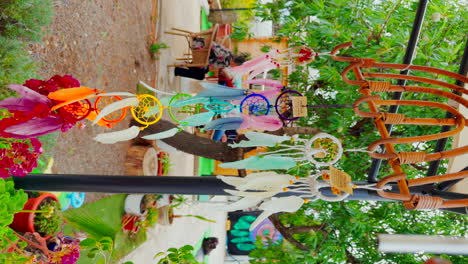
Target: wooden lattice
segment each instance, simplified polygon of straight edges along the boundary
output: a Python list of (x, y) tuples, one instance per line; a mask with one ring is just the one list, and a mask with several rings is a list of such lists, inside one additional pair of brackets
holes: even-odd
[[(368, 149), (372, 158), (387, 159), (393, 170), (394, 174), (385, 177), (378, 182), (377, 187), (382, 188), (386, 183), (397, 182), (399, 189), (398, 193), (381, 190), (377, 193), (383, 197), (403, 201), (404, 206), (409, 209), (451, 208), (468, 206), (468, 199), (450, 200), (445, 200), (439, 197), (411, 194), (409, 187), (460, 179), (468, 177), (468, 171), (459, 172), (416, 179), (409, 179), (400, 165), (451, 158), (468, 153), (468, 146), (463, 146), (443, 151), (433, 153), (419, 152), (397, 152), (394, 145), (441, 139), (453, 136), (461, 132), (468, 123), (466, 118), (456, 109), (446, 104), (428, 101), (408, 100), (383, 100), (375, 93), (398, 92), (406, 92), (425, 93), (445, 97), (468, 108), (468, 101), (461, 96), (468, 94), (468, 90), (461, 86), (438, 80), (414, 76), (377, 72), (364, 72), (363, 69), (389, 69), (419, 71), (431, 73), (435, 75), (443, 75), (458, 80), (464, 84), (468, 82), (468, 78), (459, 74), (431, 67), (402, 64), (381, 63), (369, 58), (343, 57), (336, 56), (339, 50), (351, 46), (349, 42), (338, 46), (331, 52), (334, 60), (351, 63), (342, 71), (342, 78), (346, 83), (359, 86), (359, 92), (364, 95), (354, 103), (354, 112), (360, 116), (372, 118), (382, 138), (370, 144)], [(453, 118), (409, 118), (403, 114), (380, 112), (378, 107), (384, 105), (408, 105), (442, 109), (452, 114)], [(385, 124), (424, 125), (451, 126), (452, 130), (435, 134), (410, 137), (391, 137)], [(367, 80), (370, 79), (391, 79), (410, 80), (422, 86), (408, 85), (395, 85), (388, 81), (381, 81)], [(439, 89), (424, 87), (429, 84), (450, 89), (453, 93)], [(370, 112), (361, 111), (358, 106), (363, 103), (367, 103)], [(376, 150), (379, 145), (384, 145), (386, 149), (384, 153), (371, 152)], [(349, 71), (355, 76), (353, 80), (348, 78)]]

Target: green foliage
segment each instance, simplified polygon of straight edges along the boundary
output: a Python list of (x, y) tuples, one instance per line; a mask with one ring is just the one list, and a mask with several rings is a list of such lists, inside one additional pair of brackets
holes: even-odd
[(48, 24), (51, 22), (53, 13), (52, 1), (46, 0), (3, 0), (0, 4), (0, 35), (13, 39), (19, 39), (33, 41), (40, 41), (42, 34), (41, 30), (43, 26)]
[(5, 85), (13, 83), (22, 83), (26, 80), (37, 76), (35, 72), (37, 68), (35, 64), (25, 49), (26, 44), (15, 39), (11, 39), (0, 35), (0, 100), (10, 97), (17, 96), (15, 92), (5, 87)]
[(159, 55), (161, 51), (161, 49), (166, 49), (170, 47), (165, 43), (163, 42), (159, 43), (153, 43), (151, 44), (149, 49), (151, 56), (151, 58), (155, 60), (159, 58), (158, 54)]
[[(296, 213), (282, 215), (281, 220), (285, 226), (299, 226), (324, 225), (324, 229), (294, 235), (295, 239), (310, 248), (309, 252), (300, 251), (288, 243), (264, 245), (258, 241), (256, 250), (251, 253), (252, 263), (379, 263), (383, 260), (393, 263), (420, 263), (429, 256), (420, 254), (384, 254), (377, 251), (376, 234), (381, 233), (416, 234), (466, 236), (468, 221), (466, 217), (447, 212), (433, 211), (407, 211), (400, 204), (347, 201), (338, 203), (320, 202), (309, 203)], [(291, 45), (306, 45), (318, 52), (330, 51), (335, 45), (350, 41), (354, 42), (352, 48), (342, 51), (339, 55), (373, 58), (379, 61), (394, 63), (402, 63), (414, 18), (418, 1), (335, 0), (331, 1), (296, 0), (278, 0), (261, 6), (256, 14), (264, 20), (271, 20), (278, 25), (277, 37), (288, 37)], [(429, 4), (413, 64), (440, 68), (454, 72), (458, 71), (467, 33), (468, 12), (461, 2), (434, 0)], [(289, 76), (289, 87), (305, 94), (310, 105), (349, 104), (361, 96), (355, 87), (342, 82), (341, 73), (348, 64), (334, 61), (323, 55), (309, 65), (299, 66)], [(365, 122), (350, 109), (314, 108), (309, 110), (309, 116), (296, 122), (297, 126), (317, 127), (342, 139), (345, 149), (365, 148), (372, 142), (380, 138), (372, 122)], [(355, 181), (365, 180), (371, 159), (365, 153), (347, 152), (335, 166), (350, 174)], [(394, 126), (396, 136), (411, 136), (431, 134), (440, 131), (440, 127), (416, 126)], [(399, 111), (410, 117), (443, 117), (445, 112), (404, 106)], [(425, 151), (434, 148), (434, 141), (411, 145), (397, 145), (397, 151)], [(404, 100), (427, 100), (443, 102), (440, 98), (423, 94), (413, 94), (405, 93)], [(318, 169), (312, 166), (290, 169), (288, 173), (302, 176)], [(408, 165), (403, 168), (410, 177), (419, 177), (423, 174), (419, 169)], [(413, 75), (453, 82), (447, 78), (426, 73), (412, 72)], [(468, 258), (461, 256), (445, 257), (455, 263), (467, 263)], [(380, 177), (388, 175), (391, 171), (388, 165), (381, 168)], [(419, 164), (422, 168), (427, 168), (427, 164)], [(399, 73), (389, 69), (388, 73)], [(445, 169), (441, 166), (439, 173)]]
[[(18, 238), (13, 231), (9, 226), (13, 221), (13, 215), (22, 209), (27, 200), (27, 193), (26, 195), (22, 189), (15, 190), (13, 181), (11, 178), (5, 179), (0, 179), (0, 248), (0, 252), (5, 252), (12, 244), (17, 242)], [(26, 260), (20, 254), (16, 253), (2, 253), (0, 256), (0, 263), (21, 263)]]
[(63, 220), (60, 208), (59, 202), (51, 200), (43, 202), (38, 209), (39, 213), (36, 213), (35, 216), (34, 223), (37, 228), (37, 232), (43, 235), (52, 235), (57, 233), (63, 224)]
[(167, 175), (170, 169), (174, 164), (172, 163), (168, 154), (164, 154), (158, 159), (161, 161), (162, 167), (162, 175)]
[(42, 34), (41, 29), (50, 23), (52, 18), (52, 1), (48, 0), (4, 0), (0, 2), (0, 100), (16, 95), (8, 89), (4, 88), (5, 85), (13, 83), (22, 83), (28, 79), (37, 77), (36, 72), (36, 65), (26, 50), (27, 46), (33, 42), (40, 41)]
[(110, 257), (112, 254), (114, 243), (113, 239), (109, 237), (103, 237), (97, 240), (90, 238), (88, 238), (80, 242), (80, 247), (87, 250), (87, 257), (94, 260), (95, 263), (104, 264), (110, 263)]
[(180, 248), (170, 248), (165, 252), (160, 252), (155, 255), (154, 258), (160, 258), (157, 264), (200, 264), (196, 259), (192, 252), (194, 249), (191, 245), (186, 245)]
[(253, 8), (256, 7), (258, 0), (221, 0), (221, 4), (222, 8), (251, 8), (253, 9), (237, 11), (236, 12), (238, 15), (238, 19), (235, 23), (231, 24), (234, 32), (230, 34), (230, 38), (241, 41), (242, 40), (250, 38), (252, 35), (249, 31), (251, 26), (252, 20), (253, 22), (255, 12)]

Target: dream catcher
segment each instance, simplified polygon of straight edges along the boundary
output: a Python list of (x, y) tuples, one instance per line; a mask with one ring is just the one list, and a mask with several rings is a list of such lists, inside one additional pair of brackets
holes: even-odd
[(298, 47), (294, 47), (282, 50), (275, 49), (265, 54), (248, 61), (239, 66), (231, 68), (231, 72), (236, 75), (243, 75), (248, 74), (248, 79), (252, 79), (259, 74), (274, 69), (281, 67), (288, 66), (294, 64), (303, 65), (314, 61), (317, 56), (322, 55), (328, 55), (332, 54), (328, 52), (324, 53), (320, 53), (314, 52), (311, 48), (303, 46)]
[[(272, 171), (266, 172), (254, 173), (250, 174), (243, 178), (224, 176), (216, 176), (227, 184), (233, 186), (237, 190), (224, 189), (228, 193), (243, 198), (228, 205), (217, 209), (228, 211), (233, 211), (247, 209), (261, 203), (259, 207), (263, 212), (250, 227), (251, 231), (266, 218), (272, 214), (280, 212), (295, 212), (305, 203), (318, 200), (331, 201), (341, 201), (352, 195), (354, 189), (363, 189), (380, 191), (390, 189), (386, 186), (376, 187), (376, 184), (359, 185), (353, 184), (350, 175), (342, 171), (330, 166), (329, 170), (323, 170), (316, 174), (311, 176), (302, 178), (296, 177), (286, 174), (278, 174)], [(283, 192), (288, 192), (290, 196), (278, 198), (273, 197)], [(332, 193), (325, 193), (330, 189)]]
[[(298, 166), (302, 166), (311, 163), (318, 167), (329, 166), (335, 163), (341, 158), (343, 151), (341, 143), (336, 137), (325, 133), (320, 133), (309, 139), (293, 138), (289, 136), (279, 136), (256, 132), (249, 131), (245, 135), (249, 140), (238, 143), (230, 144), (231, 147), (256, 147), (260, 146), (275, 147), (279, 147), (279, 150), (264, 152), (256, 156), (250, 157), (243, 160), (221, 164), (220, 167), (224, 168), (269, 170), (270, 169), (289, 169)], [(285, 144), (284, 141), (289, 141), (294, 144)]]

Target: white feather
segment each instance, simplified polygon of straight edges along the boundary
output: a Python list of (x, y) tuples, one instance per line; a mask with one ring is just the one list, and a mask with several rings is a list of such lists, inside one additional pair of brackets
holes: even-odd
[(125, 141), (130, 140), (138, 136), (140, 129), (138, 126), (132, 126), (130, 128), (118, 131), (107, 133), (102, 133), (97, 135), (94, 139), (95, 140), (101, 143), (106, 144), (113, 144), (121, 141)]
[(133, 106), (137, 106), (139, 103), (139, 99), (135, 97), (131, 97), (133, 98), (129, 98), (117, 101), (110, 104), (101, 110), (93, 122), (93, 124), (95, 124), (101, 119), (107, 115), (120, 109), (127, 107)]
[(245, 178), (238, 177), (234, 177), (224, 176), (218, 175), (217, 178), (221, 180), (225, 183), (232, 186), (236, 187), (237, 190), (238, 188), (238, 186), (244, 184), (245, 184), (246, 181)]
[(286, 186), (290, 185), (290, 181), (294, 181), (295, 177), (285, 174), (269, 174), (251, 178), (244, 184), (236, 188), (242, 191), (248, 190), (269, 191), (274, 191), (279, 192)]
[(263, 200), (262, 198), (254, 197), (245, 197), (241, 199), (240, 199), (237, 201), (221, 208), (220, 207), (221, 210), (230, 212), (240, 210), (247, 209), (255, 206)]
[(177, 93), (173, 93), (161, 91), (154, 88), (150, 86), (142, 81), (138, 82), (146, 88), (156, 93), (164, 94), (169, 95), (174, 95)]
[(273, 196), (277, 194), (279, 192), (249, 192), (233, 190), (228, 189), (224, 189), (224, 191), (232, 195), (246, 197), (253, 197), (264, 198), (268, 198)]
[(304, 204), (304, 200), (302, 198), (295, 196), (289, 196), (287, 197), (283, 197), (275, 199), (272, 199), (261, 204), (259, 208), (264, 211), (251, 225), (249, 230), (253, 230), (257, 226), (265, 219), (269, 216), (275, 213), (284, 212), (294, 212), (298, 210)]
[(135, 94), (127, 92), (112, 92), (110, 93), (103, 93), (95, 95), (98, 97), (107, 96), (136, 96)]

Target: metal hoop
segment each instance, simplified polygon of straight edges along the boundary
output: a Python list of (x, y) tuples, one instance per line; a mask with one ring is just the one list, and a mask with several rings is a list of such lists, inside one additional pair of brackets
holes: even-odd
[[(161, 119), (163, 112), (163, 107), (160, 101), (155, 97), (151, 95), (147, 94), (142, 95), (138, 95), (137, 99), (138, 98), (140, 102), (138, 106), (134, 107), (131, 107), (131, 112), (134, 119), (141, 124), (147, 126), (156, 123)], [(154, 109), (158, 110), (156, 114), (146, 115), (146, 114)]]
[[(287, 90), (283, 92), (277, 97), (277, 98), (275, 102), (275, 110), (280, 118), (283, 120), (291, 121), (295, 121), (301, 117), (293, 117), (292, 108), (292, 102), (289, 101), (289, 97), (291, 95), (299, 96), (303, 96), (300, 92), (293, 90)], [(288, 100), (287, 102), (282, 102), (282, 100)]]
[[(251, 94), (245, 98), (241, 101), (240, 108), (240, 112), (248, 115), (257, 116), (268, 115), (270, 111), (271, 106), (268, 100), (265, 96), (258, 94)], [(243, 108), (245, 107), (246, 109)]]

